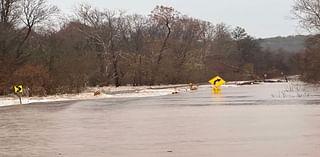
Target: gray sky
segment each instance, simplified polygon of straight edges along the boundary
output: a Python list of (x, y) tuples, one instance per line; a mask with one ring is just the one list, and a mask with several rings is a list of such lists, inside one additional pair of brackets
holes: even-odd
[(129, 13), (136, 13), (146, 15), (148, 15), (153, 8), (157, 5), (164, 5), (171, 6), (180, 12), (187, 15), (204, 20), (209, 21), (215, 24), (223, 22), (233, 27), (238, 26), (245, 28), (250, 35), (259, 38), (303, 34), (303, 29), (299, 28), (298, 23), (290, 18), (291, 16), (290, 11), (293, 4), (293, 0), (194, 0), (190, 1), (182, 0), (92, 0), (88, 1), (82, 0), (49, 0), (49, 2), (56, 5), (64, 12), (71, 12), (75, 5), (80, 2), (86, 2), (100, 8), (117, 9), (125, 10)]

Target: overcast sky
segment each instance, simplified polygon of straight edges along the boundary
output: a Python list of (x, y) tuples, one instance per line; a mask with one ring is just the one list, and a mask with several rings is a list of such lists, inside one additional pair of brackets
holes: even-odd
[(279, 36), (285, 36), (290, 35), (303, 34), (303, 29), (299, 28), (297, 21), (292, 20), (290, 11), (293, 4), (293, 0), (92, 0), (88, 1), (82, 0), (47, 0), (56, 5), (64, 12), (70, 13), (76, 4), (82, 2), (86, 2), (100, 8), (117, 9), (125, 10), (129, 13), (136, 13), (146, 15), (148, 15), (153, 8), (157, 5), (162, 5), (171, 6), (180, 12), (187, 15), (204, 20), (209, 21), (215, 24), (223, 22), (233, 27), (240, 26), (246, 29), (249, 34), (255, 37), (260, 38)]

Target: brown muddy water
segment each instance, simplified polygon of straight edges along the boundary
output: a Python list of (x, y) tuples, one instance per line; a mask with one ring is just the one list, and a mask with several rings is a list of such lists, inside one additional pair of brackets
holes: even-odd
[(210, 86), (203, 86), (197, 91), (184, 94), (147, 98), (110, 99), (91, 101), (38, 104), (4, 107), (0, 108), (0, 157), (145, 157), (320, 157), (320, 92), (317, 88), (300, 84), (264, 84), (260, 85), (233, 87), (223, 87), (221, 95), (212, 95)]

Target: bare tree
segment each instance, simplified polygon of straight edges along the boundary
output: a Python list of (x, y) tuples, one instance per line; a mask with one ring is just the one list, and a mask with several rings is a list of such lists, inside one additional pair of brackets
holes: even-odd
[(167, 30), (167, 32), (164, 39), (161, 47), (159, 51), (158, 58), (157, 56), (156, 64), (160, 64), (160, 62), (162, 58), (164, 50), (166, 49), (167, 43), (172, 32), (172, 25), (176, 19), (179, 14), (178, 12), (173, 9), (175, 8), (163, 6), (156, 6), (156, 8), (150, 13), (152, 13), (151, 16), (160, 26), (165, 26), (165, 27)]
[(293, 7), (292, 12), (296, 19), (298, 19), (302, 25), (304, 27), (309, 30), (315, 30), (320, 31), (320, 0), (294, 0), (295, 3)]
[(110, 61), (112, 70), (111, 74), (112, 74), (111, 78), (114, 82), (115, 86), (120, 86), (120, 80), (119, 69), (118, 64), (121, 51), (119, 51), (118, 46), (119, 36), (121, 29), (120, 25), (122, 24), (122, 19), (123, 13), (114, 11), (106, 10), (100, 10), (91, 6), (87, 4), (82, 4), (77, 8), (76, 14), (79, 20), (84, 26), (84, 27), (79, 28), (79, 31), (86, 35), (87, 37), (97, 45), (97, 50), (101, 52), (99, 55), (102, 64), (100, 70), (105, 77), (109, 70), (108, 61)]
[(1, 0), (0, 3), (0, 23), (3, 24), (14, 24), (17, 20), (19, 17), (19, 13), (17, 9), (18, 7), (17, 2), (20, 0)]
[[(122, 48), (121, 58), (123, 61), (124, 67), (122, 71), (127, 71), (125, 72), (127, 76), (127, 77), (131, 77), (130, 81), (126, 81), (136, 86), (137, 85), (142, 85), (143, 67), (143, 66), (147, 60), (146, 57), (147, 56), (145, 52), (146, 48), (146, 30), (148, 21), (145, 17), (140, 15), (136, 14), (124, 17), (122, 21), (121, 30), (122, 42), (120, 43)], [(131, 69), (127, 69), (128, 65), (132, 68)], [(146, 70), (148, 69), (143, 69)]]
[[(320, 77), (317, 71), (320, 67), (319, 61), (320, 57), (319, 48), (320, 41), (319, 39), (319, 35), (315, 35), (306, 40), (305, 45), (305, 51), (303, 55), (303, 61), (301, 66), (303, 72), (302, 76), (305, 81), (307, 81), (315, 83), (319, 83)], [(316, 33), (320, 33), (320, 0), (295, 0), (295, 4), (292, 11), (296, 18), (299, 20), (303, 27), (310, 31), (316, 31)]]
[(164, 52), (167, 48), (169, 39), (172, 32), (172, 26), (175, 21), (179, 15), (179, 13), (172, 7), (160, 6), (156, 6), (156, 7), (151, 13), (151, 19), (161, 28), (157, 28), (161, 30), (164, 27), (166, 30), (161, 46), (156, 55), (157, 55), (153, 66), (155, 68), (152, 70), (151, 79), (151, 84), (154, 84), (155, 82), (155, 75), (159, 72), (159, 68), (161, 61), (163, 58), (163, 54)]
[(25, 25), (27, 31), (24, 37), (19, 45), (17, 50), (17, 54), (16, 58), (20, 58), (21, 57), (23, 53), (22, 48), (25, 43), (29, 37), (34, 27), (35, 26), (49, 20), (54, 14), (58, 13), (59, 9), (55, 6), (47, 4), (47, 0), (21, 0), (20, 5), (20, 7), (22, 11), (21, 20)]
[(0, 58), (0, 63), (2, 58), (3, 59), (7, 60), (8, 59), (4, 57), (9, 54), (9, 49), (13, 49), (14, 46), (16, 42), (16, 38), (19, 37), (14, 28), (16, 26), (19, 16), (18, 4), (18, 0), (1, 0), (0, 3), (0, 55), (4, 55)]
[(172, 38), (173, 39), (171, 49), (172, 47), (172, 51), (170, 55), (173, 59), (174, 57), (173, 68), (170, 70), (174, 70), (173, 79), (171, 83), (177, 83), (181, 80), (181, 76), (182, 76), (187, 79), (190, 74), (186, 73), (184, 73), (184, 66), (191, 60), (195, 57), (200, 56), (200, 54), (201, 46), (198, 46), (202, 43), (203, 35), (206, 30), (201, 27), (201, 22), (202, 21), (185, 16), (177, 19), (177, 22), (173, 25), (173, 29)]

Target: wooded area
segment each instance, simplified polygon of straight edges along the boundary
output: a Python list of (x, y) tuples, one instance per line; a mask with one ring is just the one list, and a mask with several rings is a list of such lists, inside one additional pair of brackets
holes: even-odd
[(319, 54), (320, 46), (320, 37), (319, 33), (320, 29), (320, 0), (295, 0), (295, 4), (292, 11), (296, 18), (304, 28), (317, 35), (310, 36), (306, 41), (305, 44), (305, 49), (303, 53), (299, 55), (298, 60), (300, 61), (296, 64), (299, 64), (302, 77), (302, 80), (312, 83), (319, 83), (320, 79), (319, 68), (320, 70), (320, 52)]
[(246, 33), (245, 29), (239, 27), (233, 28), (225, 24), (214, 24), (182, 14), (171, 7), (161, 6), (156, 6), (148, 16), (127, 13), (120, 11), (97, 8), (87, 4), (78, 5), (73, 17), (58, 23), (55, 19), (62, 16), (57, 7), (50, 5), (44, 0), (1, 0), (0, 11), (1, 16), (0, 27), (0, 95), (12, 93), (12, 86), (16, 84), (22, 84), (30, 89), (30, 95), (43, 95), (61, 93), (74, 93), (79, 92), (86, 86), (104, 86), (111, 85), (120, 86), (129, 84), (134, 86), (145, 85), (207, 82), (213, 75), (219, 75), (229, 80), (260, 79), (266, 74), (271, 77), (300, 73), (301, 67), (297, 67), (301, 61), (301, 55), (287, 52), (262, 49), (258, 41)]

